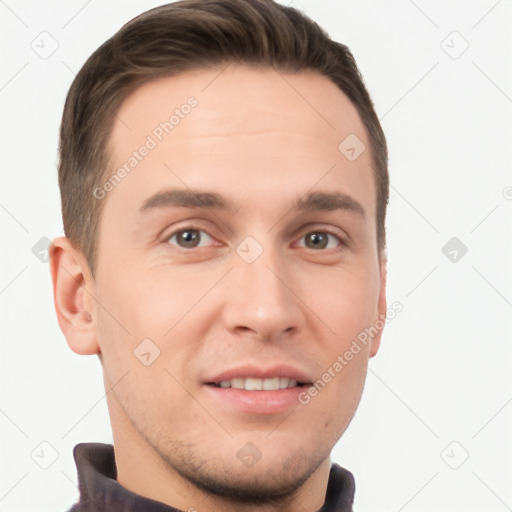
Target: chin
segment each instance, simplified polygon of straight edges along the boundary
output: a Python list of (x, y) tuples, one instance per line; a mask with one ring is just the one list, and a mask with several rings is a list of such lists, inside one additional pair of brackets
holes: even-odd
[(280, 463), (276, 463), (271, 469), (267, 466), (257, 469), (257, 466), (237, 468), (225, 468), (224, 471), (219, 471), (218, 467), (209, 471), (205, 468), (188, 475), (189, 482), (211, 495), (215, 495), (228, 501), (246, 504), (261, 505), (279, 501), (291, 495), (305, 483), (317, 467), (311, 467), (302, 460), (302, 464), (296, 466), (292, 469), (285, 470)]
[(198, 459), (196, 454), (190, 452), (190, 447), (184, 454), (182, 446), (178, 451), (174, 450), (171, 457), (164, 457), (168, 464), (183, 478), (196, 487), (211, 495), (223, 498), (230, 502), (238, 502), (242, 504), (264, 505), (280, 501), (291, 495), (307, 481), (329, 454), (323, 456), (313, 450), (306, 454), (304, 450), (296, 454), (289, 454), (285, 457), (274, 454), (272, 459), (265, 460), (264, 454), (257, 462), (246, 465), (234, 454), (223, 458), (217, 457), (213, 458), (211, 454), (203, 459)]

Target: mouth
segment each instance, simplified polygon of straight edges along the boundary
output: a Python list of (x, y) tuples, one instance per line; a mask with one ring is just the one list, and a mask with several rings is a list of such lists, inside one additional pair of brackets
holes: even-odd
[(228, 388), (250, 391), (276, 391), (280, 390), (307, 386), (308, 383), (298, 381), (292, 378), (277, 376), (268, 378), (246, 377), (237, 377), (216, 382), (208, 382), (207, 385), (219, 388), (227, 389)]
[(307, 388), (312, 386), (312, 382), (307, 374), (287, 364), (277, 365), (271, 368), (263, 368), (250, 364), (228, 370), (206, 379), (203, 381), (204, 387), (211, 399), (227, 414), (229, 410), (252, 415), (265, 415), (282, 413), (300, 404), (299, 395)]

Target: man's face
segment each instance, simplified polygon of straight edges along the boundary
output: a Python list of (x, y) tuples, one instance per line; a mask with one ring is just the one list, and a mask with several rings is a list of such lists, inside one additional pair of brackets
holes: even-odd
[[(351, 421), (362, 393), (369, 358), (377, 352), (379, 335), (337, 371), (332, 368), (365, 328), (371, 327), (385, 310), (384, 273), (379, 266), (375, 223), (376, 191), (368, 139), (358, 114), (345, 95), (328, 79), (312, 73), (287, 74), (231, 64), (226, 70), (200, 70), (154, 81), (137, 89), (123, 104), (116, 118), (110, 141), (112, 175), (138, 151), (137, 164), (105, 197), (100, 227), (97, 274), (90, 290), (98, 346), (101, 354), (109, 402), (115, 443), (155, 451), (167, 470), (221, 493), (278, 494), (297, 486), (328, 458), (332, 447)], [(354, 161), (338, 148), (348, 135), (355, 134), (367, 147)], [(301, 209), (311, 194), (338, 194), (338, 207), (323, 209), (321, 200)], [(303, 393), (331, 368), (331, 379), (308, 401)], [(214, 201), (207, 195), (194, 206), (183, 202), (191, 192), (215, 194)], [(178, 108), (179, 120), (167, 134), (162, 126)], [(170, 194), (148, 202), (153, 195), (172, 190), (185, 193), (180, 196)], [(191, 96), (198, 102), (190, 108), (181, 108)], [(149, 149), (145, 158), (138, 149), (145, 144)], [(235, 389), (265, 386), (268, 390)]]

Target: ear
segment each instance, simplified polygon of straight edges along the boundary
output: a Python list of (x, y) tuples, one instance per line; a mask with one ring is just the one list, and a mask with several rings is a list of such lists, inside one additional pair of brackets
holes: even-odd
[(378, 333), (371, 339), (370, 358), (375, 356), (379, 348), (382, 334), (386, 319), (387, 303), (386, 294), (387, 272), (387, 255), (384, 249), (381, 254), (380, 263), (380, 288), (377, 309), (378, 315), (375, 322), (378, 327)]
[(50, 245), (50, 266), (54, 295), (54, 303), (59, 325), (71, 349), (78, 354), (87, 355), (99, 353), (99, 346), (96, 339), (94, 302), (92, 293), (94, 283), (86, 262), (81, 253), (74, 248), (67, 237), (56, 237)]

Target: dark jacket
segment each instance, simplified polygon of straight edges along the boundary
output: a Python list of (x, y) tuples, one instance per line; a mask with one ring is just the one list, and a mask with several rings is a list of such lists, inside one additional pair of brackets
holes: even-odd
[[(134, 493), (121, 486), (116, 480), (117, 472), (114, 454), (114, 449), (111, 444), (95, 443), (81, 443), (75, 446), (73, 453), (78, 473), (80, 496), (79, 500), (68, 512), (142, 512), (146, 511), (157, 512), (182, 512), (170, 506)], [(324, 505), (318, 512), (353, 512), (352, 508), (355, 486), (353, 475), (348, 471), (334, 463), (331, 467)]]

